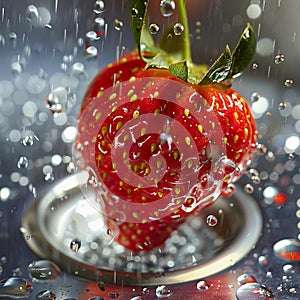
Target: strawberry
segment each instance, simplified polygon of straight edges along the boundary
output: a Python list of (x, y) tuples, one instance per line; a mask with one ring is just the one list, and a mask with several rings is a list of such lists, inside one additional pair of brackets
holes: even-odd
[[(255, 45), (255, 36), (249, 24), (232, 54), (227, 46), (224, 52), (209, 69), (205, 66), (197, 66), (192, 63), (187, 48), (187, 33), (181, 38), (184, 46), (180, 51), (183, 59), (177, 61), (178, 55), (169, 54), (172, 50), (173, 44), (163, 45), (159, 48), (152, 45), (142, 52), (141, 44), (143, 28), (139, 22), (146, 19), (148, 1), (133, 0), (131, 9), (132, 27), (138, 50), (128, 53), (102, 70), (89, 85), (83, 101), (78, 124), (77, 150), (81, 152), (83, 160), (82, 167), (90, 172), (91, 183), (97, 194), (97, 200), (108, 226), (116, 241), (133, 252), (150, 250), (163, 244), (170, 235), (189, 215), (197, 213), (214, 202), (222, 194), (228, 194), (231, 184), (238, 180), (251, 158), (256, 145), (256, 128), (248, 103), (242, 96), (232, 89), (228, 80), (240, 74), (253, 56)], [(180, 18), (187, 28), (184, 6), (182, 1), (178, 0)]]

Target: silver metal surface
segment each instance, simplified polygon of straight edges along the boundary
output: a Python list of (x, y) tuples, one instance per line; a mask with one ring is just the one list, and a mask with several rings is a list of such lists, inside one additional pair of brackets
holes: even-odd
[[(261, 233), (263, 224), (261, 212), (254, 199), (240, 191), (235, 192), (231, 198), (221, 198), (210, 208), (202, 212), (200, 216), (193, 216), (172, 235), (162, 248), (145, 253), (133, 254), (114, 242), (108, 234), (103, 220), (100, 213), (93, 207), (90, 201), (94, 196), (92, 192), (88, 195), (83, 194), (81, 188), (86, 185), (88, 177), (86, 171), (67, 177), (53, 186), (40, 198), (33, 205), (25, 215), (22, 226), (24, 233), (31, 232), (31, 239), (27, 240), (29, 247), (39, 256), (57, 263), (63, 270), (81, 277), (97, 281), (101, 280), (108, 283), (131, 285), (151, 285), (181, 283), (198, 279), (216, 274), (232, 266), (244, 257), (255, 245)], [(215, 226), (209, 227), (205, 222), (208, 215), (218, 216), (219, 221)], [(70, 247), (72, 242), (78, 242), (78, 251), (73, 251)]]

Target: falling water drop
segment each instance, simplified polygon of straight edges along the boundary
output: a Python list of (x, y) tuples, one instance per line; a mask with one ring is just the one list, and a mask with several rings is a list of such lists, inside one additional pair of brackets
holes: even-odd
[(99, 14), (103, 12), (105, 7), (104, 1), (96, 1), (94, 7), (94, 12), (97, 14)]
[(50, 183), (54, 181), (55, 179), (54, 174), (49, 172), (50, 173), (45, 174), (44, 179), (45, 181)]
[(28, 158), (25, 156), (20, 156), (17, 163), (17, 167), (20, 169), (26, 169), (28, 167), (29, 163)]
[(56, 295), (51, 291), (47, 290), (46, 290), (39, 292), (35, 297), (36, 299), (41, 300), (54, 300), (56, 299)]
[(252, 194), (254, 192), (254, 188), (251, 184), (247, 183), (244, 187), (244, 191), (249, 194)]
[(180, 23), (176, 23), (174, 26), (173, 31), (174, 29), (174, 33), (177, 37), (178, 36), (182, 34), (184, 30), (184, 26)]
[(123, 26), (123, 22), (118, 19), (115, 19), (114, 22), (114, 28), (118, 31), (120, 31)]
[(280, 102), (278, 107), (280, 111), (281, 110), (284, 110), (286, 108), (287, 104), (284, 102)]
[(172, 15), (175, 9), (175, 2), (172, 0), (161, 0), (160, 5), (161, 12), (163, 16), (167, 17)]
[(257, 102), (260, 98), (260, 94), (257, 92), (253, 92), (251, 95), (251, 101), (253, 102)]
[(85, 51), (85, 58), (88, 59), (88, 60), (97, 58), (98, 54), (98, 51), (96, 47), (94, 46), (90, 46), (86, 48)]
[(31, 293), (33, 289), (32, 284), (27, 280), (22, 278), (16, 277), (12, 277), (10, 278), (1, 280), (0, 283), (0, 298), (4, 297), (11, 298), (24, 298), (28, 297)]
[(87, 44), (88, 45), (89, 45), (93, 42), (98, 40), (99, 38), (97, 34), (98, 33), (94, 31), (90, 31), (88, 32), (87, 32), (85, 36), (85, 40)]
[(70, 244), (70, 249), (75, 252), (78, 252), (81, 246), (81, 241), (77, 239), (75, 239), (71, 241)]
[(218, 221), (217, 217), (213, 215), (208, 215), (206, 219), (206, 224), (207, 222), (208, 226), (213, 227), (217, 225)]
[(22, 145), (27, 146), (32, 146), (34, 142), (34, 137), (32, 135), (28, 135), (24, 137), (21, 141)]
[(27, 20), (31, 21), (32, 22), (37, 22), (37, 21), (39, 17), (39, 13), (37, 7), (31, 4), (27, 7), (26, 12), (25, 10)]
[(173, 294), (171, 290), (166, 286), (162, 285), (163, 286), (158, 286), (156, 289), (156, 297), (159, 298), (167, 298), (171, 296)]
[(292, 87), (293, 83), (293, 80), (291, 79), (286, 79), (284, 83), (285, 86), (289, 88)]
[(151, 23), (149, 26), (149, 30), (151, 34), (155, 34), (158, 33), (159, 29), (160, 30), (159, 26), (155, 23)]
[(62, 112), (63, 108), (63, 106), (65, 103), (67, 99), (67, 90), (63, 87), (57, 87), (49, 94), (46, 100), (46, 107), (53, 113), (57, 113)]
[(283, 54), (279, 54), (275, 56), (274, 60), (275, 64), (279, 64), (285, 61), (285, 56)]
[(32, 278), (39, 281), (50, 281), (57, 280), (59, 277), (61, 272), (58, 266), (52, 262), (47, 260), (40, 260), (38, 261), (34, 261), (28, 265), (28, 271)]
[(242, 285), (237, 289), (236, 294), (236, 298), (239, 300), (257, 300), (262, 299), (266, 300), (275, 299), (274, 295), (271, 290), (265, 286), (259, 283), (249, 283)]

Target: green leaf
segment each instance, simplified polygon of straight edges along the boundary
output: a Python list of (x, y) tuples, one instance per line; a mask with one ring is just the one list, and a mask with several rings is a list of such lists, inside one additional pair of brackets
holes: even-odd
[(131, 0), (130, 5), (130, 14), (132, 31), (134, 39), (140, 55), (145, 61), (151, 60), (159, 51), (155, 48), (154, 42), (148, 29), (146, 25), (146, 20), (149, 0)]
[(163, 62), (169, 61), (173, 64), (173, 61), (191, 60), (190, 51), (189, 33), (187, 17), (185, 5), (185, 0), (177, 0), (178, 21), (184, 28), (182, 34), (176, 35), (174, 31), (174, 24), (167, 29), (163, 34), (159, 44), (155, 45), (154, 41), (148, 27), (147, 20), (147, 15), (149, 3), (149, 0), (130, 0), (130, 14), (132, 30), (134, 39), (140, 55), (143, 60), (148, 63), (148, 67), (151, 66), (157, 68), (165, 68), (166, 62), (161, 66), (155, 64), (162, 59), (157, 55), (168, 56), (170, 57)]
[(232, 65), (232, 57), (231, 52), (228, 45), (227, 45), (225, 49), (225, 50), (214, 63), (204, 75), (199, 84), (204, 85), (215, 83), (219, 83), (219, 82), (223, 81), (229, 77)]
[(253, 29), (251, 25), (247, 23), (247, 27), (244, 30), (236, 47), (233, 52), (232, 57), (232, 68), (230, 76), (232, 78), (238, 77), (249, 64), (251, 61), (255, 53), (256, 49), (256, 37)]
[(204, 75), (208, 70), (208, 66), (206, 65), (196, 65), (192, 63), (189, 63), (188, 66), (189, 71), (188, 76), (188, 82), (195, 84), (199, 83), (199, 82)]
[(150, 59), (145, 68), (147, 69), (151, 68), (168, 69), (169, 67), (173, 62), (172, 58), (170, 56), (163, 52), (159, 53), (157, 55)]
[(169, 68), (169, 72), (173, 75), (185, 81), (189, 80), (188, 79), (189, 70), (188, 69), (187, 61), (180, 61), (182, 62), (177, 62), (170, 65)]

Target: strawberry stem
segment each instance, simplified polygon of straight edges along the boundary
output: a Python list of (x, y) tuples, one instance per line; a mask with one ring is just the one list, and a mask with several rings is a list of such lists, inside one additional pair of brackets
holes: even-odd
[(190, 47), (189, 30), (188, 21), (185, 3), (185, 0), (179, 0), (177, 1), (178, 11), (178, 19), (179, 23), (183, 25), (184, 29), (183, 34), (182, 32), (183, 38), (182, 36), (183, 42), (183, 54), (182, 52), (183, 59), (191, 62), (191, 51)]

